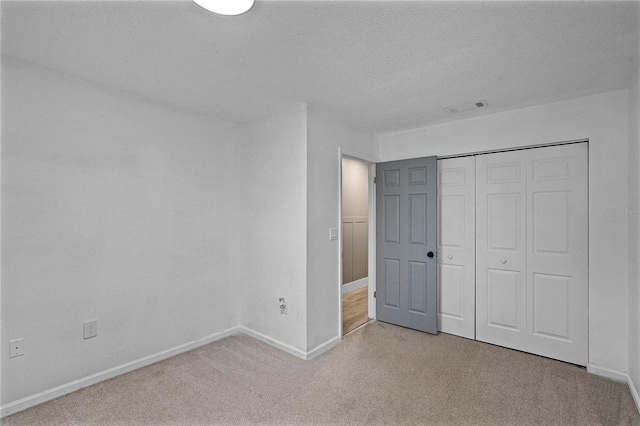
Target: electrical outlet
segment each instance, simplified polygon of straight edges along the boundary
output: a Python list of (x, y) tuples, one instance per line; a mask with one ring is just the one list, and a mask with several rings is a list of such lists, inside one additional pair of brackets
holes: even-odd
[(286, 298), (279, 298), (279, 305), (281, 313), (282, 314), (287, 314), (287, 303), (285, 299)]
[(25, 339), (21, 338), (19, 339), (11, 340), (10, 343), (10, 358), (16, 357), (25, 355), (24, 354), (24, 340)]
[(87, 339), (92, 338), (97, 336), (97, 320), (91, 320), (93, 321), (88, 321), (83, 323), (83, 335), (84, 339)]

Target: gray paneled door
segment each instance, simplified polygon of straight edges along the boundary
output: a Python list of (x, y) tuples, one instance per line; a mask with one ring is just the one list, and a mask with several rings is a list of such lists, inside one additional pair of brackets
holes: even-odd
[(437, 240), (437, 161), (436, 156), (377, 164), (376, 183), (376, 224), (377, 231), (376, 252), (376, 316), (378, 320), (430, 333), (437, 334), (437, 262), (436, 258)]

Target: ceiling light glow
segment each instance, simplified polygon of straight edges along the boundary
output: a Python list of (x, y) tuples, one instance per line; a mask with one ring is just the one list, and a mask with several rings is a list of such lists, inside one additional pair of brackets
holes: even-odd
[(228, 16), (234, 16), (243, 14), (249, 11), (254, 6), (255, 0), (193, 0), (196, 4), (205, 9), (216, 14)]

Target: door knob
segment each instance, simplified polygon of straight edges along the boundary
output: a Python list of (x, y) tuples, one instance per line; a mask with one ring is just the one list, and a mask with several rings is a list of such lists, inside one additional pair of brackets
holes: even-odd
[(450, 255), (449, 254), (448, 259), (452, 260), (450, 259), (453, 259), (453, 256)]
[(506, 264), (507, 260), (506, 262), (506, 259), (502, 259), (499, 261), (503, 264)]
[(434, 257), (434, 253), (431, 251), (430, 250), (427, 254), (427, 255), (429, 258), (433, 258)]

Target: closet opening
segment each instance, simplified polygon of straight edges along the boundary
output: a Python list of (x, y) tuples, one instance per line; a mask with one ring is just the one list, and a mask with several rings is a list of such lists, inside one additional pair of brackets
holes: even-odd
[(541, 146), (491, 151), (439, 158), (438, 165), (439, 242), (438, 277), (438, 327), (439, 331), (585, 366), (588, 360), (588, 144), (582, 140)]

